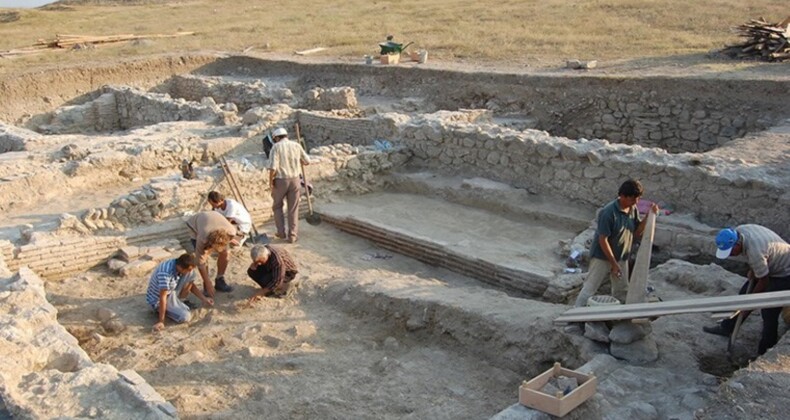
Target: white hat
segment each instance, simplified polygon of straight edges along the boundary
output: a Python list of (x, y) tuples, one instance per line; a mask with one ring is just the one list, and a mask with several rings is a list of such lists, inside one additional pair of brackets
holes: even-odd
[(283, 128), (280, 127), (280, 128), (275, 129), (272, 133), (272, 137), (287, 136), (287, 131)]

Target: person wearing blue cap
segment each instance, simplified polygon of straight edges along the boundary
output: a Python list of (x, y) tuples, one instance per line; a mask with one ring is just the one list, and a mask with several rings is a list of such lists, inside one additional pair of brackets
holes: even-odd
[[(731, 256), (745, 255), (750, 269), (747, 275), (748, 280), (741, 289), (740, 294), (782, 291), (790, 289), (790, 245), (776, 233), (765, 227), (754, 224), (745, 224), (732, 228), (727, 228), (720, 230), (715, 239), (717, 248), (716, 257), (720, 259), (725, 259)], [(761, 356), (778, 342), (778, 321), (782, 307), (762, 309), (763, 326), (761, 339), (758, 348), (758, 352)], [(730, 336), (736, 324), (736, 318), (727, 318), (717, 325), (712, 327), (702, 327), (705, 332), (718, 335)], [(749, 283), (753, 283), (752, 291), (748, 292)]]

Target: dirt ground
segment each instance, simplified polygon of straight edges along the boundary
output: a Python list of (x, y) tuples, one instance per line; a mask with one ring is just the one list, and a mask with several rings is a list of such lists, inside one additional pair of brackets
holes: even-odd
[[(227, 276), (235, 291), (219, 295), (215, 307), (197, 309), (189, 326), (169, 323), (162, 334), (150, 333), (156, 318), (143, 301), (147, 278), (122, 279), (103, 272), (90, 272), (65, 281), (48, 283), (48, 298), (59, 308), (59, 321), (76, 336), (94, 361), (109, 363), (120, 369), (135, 369), (166, 399), (176, 406), (182, 418), (487, 418), (513, 402), (523, 374), (493, 366), (477, 355), (475, 349), (456, 346), (440, 337), (404, 331), (385, 319), (368, 319), (343, 310), (345, 302), (328, 300), (322, 291), (331, 282), (365, 283), (385, 280), (393, 286), (402, 281), (405, 288), (417, 275), (428, 293), (440, 293), (447, 287), (482, 287), (475, 282), (379, 249), (324, 225), (319, 227), (304, 226), (300, 243), (282, 245), (300, 261), (300, 290), (290, 299), (267, 299), (249, 306), (247, 300), (257, 286), (246, 277), (247, 247), (236, 251)], [(99, 308), (112, 309), (127, 328), (115, 336), (101, 330), (96, 313)]]

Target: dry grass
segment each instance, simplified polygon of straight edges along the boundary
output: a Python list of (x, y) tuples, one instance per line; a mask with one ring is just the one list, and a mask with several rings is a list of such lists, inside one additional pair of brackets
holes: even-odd
[(377, 44), (389, 32), (400, 42), (415, 41), (415, 47), (429, 49), (432, 58), (497, 63), (556, 63), (569, 58), (608, 60), (674, 56), (703, 53), (737, 40), (728, 29), (759, 15), (778, 22), (789, 12), (786, 1), (746, 0), (666, 0), (660, 1), (636, 0), (428, 0), (379, 1), (373, 0), (326, 0), (311, 2), (260, 0), (195, 0), (125, 6), (70, 6), (64, 10), (20, 10), (20, 20), (0, 24), (0, 50), (31, 45), (39, 38), (50, 39), (59, 33), (96, 35), (162, 33), (197, 30), (198, 36), (156, 40), (150, 45), (117, 45), (86, 51), (43, 54), (0, 61), (4, 72), (55, 63), (62, 64), (157, 53), (206, 50), (239, 51), (251, 46), (256, 51), (288, 52), (320, 46), (331, 48), (324, 55), (358, 58), (378, 52)]

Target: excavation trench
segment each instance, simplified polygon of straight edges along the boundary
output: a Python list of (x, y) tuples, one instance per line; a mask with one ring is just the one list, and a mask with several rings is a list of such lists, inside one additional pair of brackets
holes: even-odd
[[(735, 293), (743, 278), (708, 262), (714, 261), (709, 239), (716, 226), (754, 221), (786, 235), (790, 216), (774, 209), (785, 208), (789, 173), (784, 154), (790, 147), (785, 85), (780, 82), (733, 81), (479, 75), (427, 69), (403, 71), (347, 65), (309, 65), (235, 57), (220, 59), (203, 57), (166, 63), (168, 73), (149, 68), (140, 76), (151, 89), (87, 85), (67, 70), (79, 95), (43, 92), (47, 104), (63, 102), (56, 110), (16, 92), (2, 101), (18, 100), (26, 115), (5, 111), (4, 117), (20, 124), (0, 126), (0, 177), (3, 268), (22, 273), (20, 284), (39, 274), (46, 281), (46, 298), (58, 309), (58, 319), (94, 362), (137, 371), (143, 379), (120, 375), (144, 389), (146, 381), (184, 417), (291, 418), (487, 418), (516, 401), (517, 386), (557, 361), (574, 368), (591, 363), (599, 377), (599, 394), (578, 415), (596, 418), (691, 418), (708, 409), (720, 381), (753, 358), (760, 320), (749, 318), (732, 358), (724, 361), (722, 343), (698, 331), (711, 320), (703, 314), (656, 319), (645, 346), (617, 357), (607, 341), (571, 334), (552, 322), (572, 301), (585, 275), (565, 270), (569, 251), (589, 247), (596, 207), (613, 199), (622, 179), (642, 178), (648, 198), (670, 211), (659, 218), (650, 281), (664, 300)], [(276, 125), (290, 128), (298, 122), (315, 162), (306, 171), (316, 188), (316, 208), (326, 222), (319, 226), (302, 225), (299, 243), (284, 245), (299, 261), (301, 285), (292, 297), (246, 305), (255, 288), (245, 274), (248, 248), (235, 249), (227, 277), (236, 290), (218, 297), (215, 308), (198, 308), (190, 325), (169, 325), (161, 335), (150, 334), (155, 318), (143, 301), (151, 268), (188, 248), (182, 216), (203, 209), (207, 190), (229, 191), (216, 159), (227, 156), (255, 221), (271, 221), (271, 201), (261, 141)], [(57, 347), (44, 364), (63, 374), (81, 372), (87, 361)], [(97, 81), (116, 82), (124, 79), (117, 69), (94, 70)], [(196, 164), (196, 178), (184, 180), (178, 168), (185, 159)], [(28, 386), (33, 394), (26, 399), (33, 407), (42, 387)], [(166, 403), (155, 399), (154, 410), (171, 413)], [(111, 261), (122, 249), (128, 261)], [(8, 286), (7, 297), (22, 286)]]
[[(538, 373), (559, 356), (571, 364), (579, 363), (577, 355), (566, 339), (540, 327), (527, 338), (525, 328), (492, 318), (480, 306), (495, 303), (502, 314), (546, 321), (544, 312), (552, 306), (535, 302), (532, 308), (499, 292), (482, 288), (477, 281), (403, 257), (341, 233), (328, 226), (304, 227), (304, 239), (295, 247), (289, 247), (301, 263), (299, 292), (292, 298), (247, 305), (245, 299), (254, 292), (254, 284), (246, 277), (246, 248), (235, 253), (227, 278), (237, 288), (230, 294), (218, 296), (215, 309), (198, 308), (191, 324), (181, 326), (169, 325), (162, 335), (152, 337), (150, 330), (156, 316), (145, 309), (143, 298), (147, 278), (120, 279), (99, 269), (48, 285), (48, 297), (59, 310), (59, 319), (95, 361), (137, 371), (186, 418), (226, 413), (238, 418), (259, 418), (262, 413), (275, 418), (353, 417), (364, 418), (427, 418), (489, 417), (511, 403), (515, 389), (524, 378)], [(101, 327), (96, 314), (102, 308), (113, 310), (127, 328), (115, 336)]]

